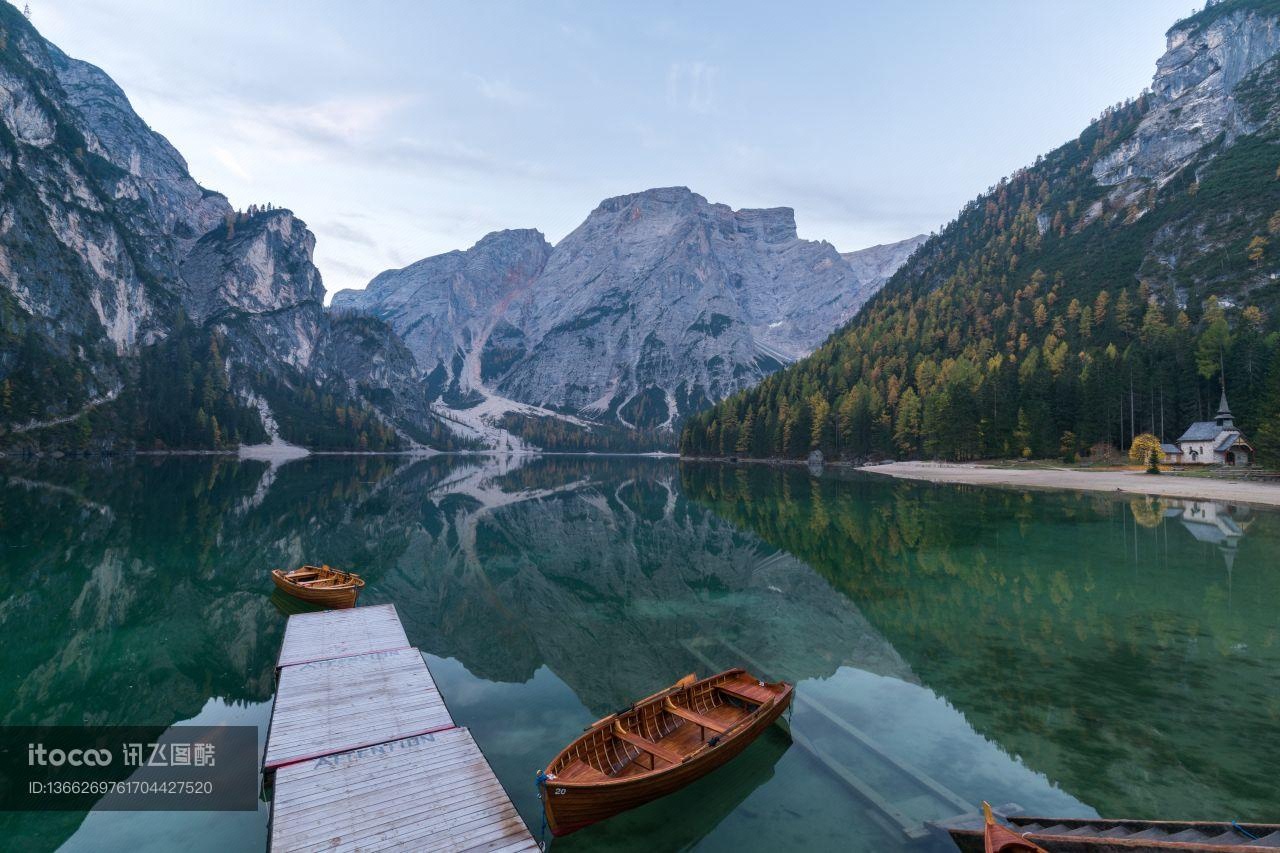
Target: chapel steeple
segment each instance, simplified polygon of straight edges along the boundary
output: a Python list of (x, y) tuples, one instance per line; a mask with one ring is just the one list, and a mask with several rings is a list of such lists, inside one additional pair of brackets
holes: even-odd
[(1220, 428), (1229, 429), (1234, 429), (1233, 415), (1230, 411), (1225, 390), (1225, 382), (1222, 389), (1218, 412), (1215, 416), (1215, 422)]

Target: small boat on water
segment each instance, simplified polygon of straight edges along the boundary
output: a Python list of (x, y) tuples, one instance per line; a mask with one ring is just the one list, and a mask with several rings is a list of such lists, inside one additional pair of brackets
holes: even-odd
[(983, 849), (984, 853), (1048, 853), (1044, 849), (997, 822), (994, 818), (990, 804), (984, 800), (982, 808), (984, 818)]
[(279, 590), (303, 601), (329, 608), (337, 609), (353, 607), (364, 584), (363, 579), (356, 574), (335, 569), (327, 565), (316, 566), (306, 565), (298, 569), (287, 572), (278, 569), (272, 570), (272, 580)]
[[(1028, 851), (1046, 851), (1050, 853), (1218, 853), (1280, 848), (1280, 824), (1257, 824), (1230, 822), (1070, 819), (1014, 816), (1004, 818), (1003, 826), (991, 820), (988, 806), (984, 803), (986, 826), (948, 826), (948, 832), (958, 848), (966, 853), (1024, 853)], [(991, 846), (993, 824), (997, 843), (1002, 841), (1008, 846)]]
[(556, 837), (565, 835), (680, 789), (729, 761), (743, 750), (787, 709), (793, 698), (793, 686), (785, 682), (767, 683), (738, 668), (697, 681), (692, 673), (671, 686), (592, 724), (554, 759), (538, 777), (548, 826)]

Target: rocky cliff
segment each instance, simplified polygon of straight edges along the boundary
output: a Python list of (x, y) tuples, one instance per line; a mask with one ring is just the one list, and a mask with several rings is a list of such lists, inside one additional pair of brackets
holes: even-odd
[(1151, 105), (1132, 135), (1093, 165), (1092, 173), (1101, 184), (1113, 185), (1144, 178), (1162, 185), (1213, 145), (1226, 149), (1240, 137), (1257, 131), (1260, 117), (1251, 116), (1236, 97), (1236, 88), (1246, 77), (1280, 50), (1280, 21), (1273, 15), (1245, 4), (1215, 4), (1168, 30), (1166, 52), (1158, 61), (1151, 88)]
[(850, 264), (858, 280), (876, 283), (872, 292), (889, 279), (927, 239), (927, 235), (920, 235), (890, 244), (882, 244), (851, 252), (842, 253), (842, 257)]
[(181, 264), (184, 306), (191, 319), (202, 324), (214, 323), (237, 330), (236, 339), (262, 363), (278, 362), (304, 371), (312, 366), (315, 345), (325, 320), (323, 307), (324, 289), (319, 272), (311, 262), (315, 236), (288, 210), (275, 210), (254, 215), (212, 230), (198, 240)]
[(26, 367), (36, 371), (68, 365), (83, 377), (80, 383), (58, 382), (40, 389), (41, 400), (30, 399), (38, 389), (9, 386), (10, 412), (34, 416), (59, 415), (120, 388), (124, 378), (115, 358), (169, 335), (173, 313), (180, 307), (177, 267), (184, 241), (192, 241), (231, 209), (224, 198), (200, 188), (189, 176), (182, 158), (163, 138), (150, 132), (129, 108), (128, 101), (100, 70), (69, 58), (43, 40), (10, 5), (0, 6), (0, 163), (0, 276), (5, 344), (0, 350), (0, 371), (7, 376), (18, 367), (18, 351), (25, 345)]
[[(11, 446), (77, 449), (95, 446), (223, 446), (264, 438), (278, 425), (287, 438), (330, 446), (404, 446), (433, 433), (438, 425), (426, 408), (420, 373), (395, 336), (364, 323), (354, 339), (350, 325), (334, 323), (323, 306), (324, 287), (312, 259), (314, 236), (290, 211), (264, 206), (237, 213), (224, 197), (196, 184), (180, 154), (134, 112), (123, 92), (98, 68), (69, 57), (42, 38), (11, 5), (0, 4), (0, 345), (0, 443)], [(357, 343), (364, 358), (348, 358)]]
[(682, 417), (753, 383), (782, 365), (810, 352), (834, 327), (848, 319), (922, 241), (923, 237), (841, 256), (829, 243), (799, 239), (791, 209), (734, 210), (678, 186), (607, 199), (553, 249), (536, 230), (492, 233), (467, 252), (453, 252), (379, 275), (366, 290), (337, 293), (332, 304), (386, 319), (404, 338), (447, 406), (467, 406), (498, 397), (581, 418), (639, 428), (669, 427)]
[(364, 290), (343, 290), (334, 295), (331, 306), (336, 310), (351, 310), (385, 319), (401, 336), (430, 380), (432, 396), (444, 394), (449, 402), (465, 401), (476, 393), (464, 372), (466, 355), (481, 347), (508, 304), (525, 292), (542, 271), (552, 250), (540, 231), (527, 229), (502, 231), (487, 235), (470, 249), (426, 258), (402, 269), (389, 270), (375, 277)]
[(733, 210), (680, 187), (657, 189), (607, 200), (558, 245), (528, 296), (509, 305), (502, 319), (503, 347), (486, 360), (485, 378), (508, 396), (547, 407), (595, 417), (610, 417), (637, 427), (669, 426), (684, 415), (751, 385), (778, 367), (808, 353), (861, 305), (882, 280), (861, 280), (831, 244), (799, 239), (791, 209)]

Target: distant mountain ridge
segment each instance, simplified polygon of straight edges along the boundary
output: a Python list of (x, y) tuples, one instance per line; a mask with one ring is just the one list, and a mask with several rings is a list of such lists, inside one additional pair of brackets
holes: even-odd
[(330, 311), (313, 257), (315, 237), (293, 212), (267, 204), (240, 211), (193, 179), (180, 153), (135, 113), (123, 91), (99, 68), (64, 55), (8, 3), (0, 3), (0, 368), (0, 451), (220, 448), (283, 441), (318, 449), (378, 450), (488, 446), (516, 450), (548, 445), (584, 449), (624, 446), (670, 447), (680, 420), (807, 353), (859, 308), (922, 238), (843, 256), (827, 243), (799, 239), (791, 209), (731, 210), (678, 186), (608, 199), (555, 248), (533, 229), (493, 233), (465, 252), (452, 252), (377, 276), (366, 291), (339, 293)]
[(399, 331), (447, 404), (457, 407), (494, 394), (550, 412), (641, 429), (668, 428), (689, 414), (747, 386), (810, 351), (861, 306), (924, 238), (920, 237), (843, 256), (827, 243), (799, 239), (790, 208), (731, 210), (679, 186), (608, 198), (554, 248), (535, 230), (491, 233), (470, 250), (437, 256), (377, 276), (366, 289), (335, 293), (333, 307), (370, 313)]
[(1223, 0), (1172, 26), (1149, 92), (1107, 111), (1077, 137), (979, 196), (919, 249), (855, 318), (812, 356), (686, 423), (682, 451), (695, 455), (803, 456), (815, 449), (844, 457), (921, 456), (962, 459), (990, 456), (1071, 457), (1099, 442), (1125, 448), (1137, 433), (1150, 431), (1170, 438), (1211, 410), (1224, 382), (1246, 433), (1254, 433), (1280, 457), (1280, 199), (1280, 6), (1274, 0)]

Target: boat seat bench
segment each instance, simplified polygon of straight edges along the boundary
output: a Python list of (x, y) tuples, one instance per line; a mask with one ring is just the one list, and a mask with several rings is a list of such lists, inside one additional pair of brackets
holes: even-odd
[[(757, 705), (762, 705), (766, 703), (769, 695), (767, 691), (761, 691), (753, 685), (746, 685), (738, 683), (721, 683), (715, 685), (715, 689), (735, 698)], [(761, 696), (762, 692), (767, 695)]]
[(679, 706), (668, 699), (664, 704), (666, 710), (670, 713), (718, 734), (722, 734), (728, 730), (728, 726), (709, 717)]
[(621, 740), (671, 764), (676, 765), (682, 763), (684, 756), (638, 735), (623, 729), (620, 724), (615, 724), (614, 731), (615, 736)]

